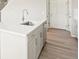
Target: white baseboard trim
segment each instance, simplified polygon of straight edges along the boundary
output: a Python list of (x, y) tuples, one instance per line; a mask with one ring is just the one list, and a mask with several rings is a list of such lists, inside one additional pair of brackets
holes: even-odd
[(77, 39), (77, 36), (71, 33), (72, 38), (73, 37), (76, 37)]
[[(69, 30), (62, 28), (63, 29), (59, 28), (55, 28), (55, 29), (59, 29), (69, 31)], [(48, 29), (50, 28), (54, 28), (52, 27), (48, 27)]]

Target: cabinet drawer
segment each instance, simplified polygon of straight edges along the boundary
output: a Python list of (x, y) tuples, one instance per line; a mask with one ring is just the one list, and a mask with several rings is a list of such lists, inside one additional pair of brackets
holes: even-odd
[(28, 41), (30, 42), (35, 39), (35, 38), (37, 34), (37, 32), (36, 34), (37, 30), (35, 30), (29, 34), (28, 37)]
[(28, 37), (29, 41), (31, 41), (33, 37), (34, 39), (38, 34), (39, 36), (39, 32), (43, 31), (43, 26), (42, 25), (40, 26), (33, 31), (29, 34), (28, 33)]

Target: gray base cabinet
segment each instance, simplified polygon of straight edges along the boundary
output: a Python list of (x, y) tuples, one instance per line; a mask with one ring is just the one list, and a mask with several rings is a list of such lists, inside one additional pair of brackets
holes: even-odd
[[(44, 24), (41, 25), (35, 30), (31, 33), (30, 33), (28, 37), (29, 37), (29, 38), (28, 42), (29, 40), (28, 47), (28, 56), (29, 54), (28, 59), (38, 59), (39, 56), (43, 46), (45, 42), (46, 32), (46, 27), (45, 29)], [(44, 34), (44, 32), (45, 32), (45, 33)], [(44, 38), (44, 36), (45, 36), (45, 37)]]

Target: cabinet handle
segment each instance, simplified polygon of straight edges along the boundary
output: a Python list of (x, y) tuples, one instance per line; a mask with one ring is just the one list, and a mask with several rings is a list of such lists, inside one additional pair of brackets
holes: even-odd
[(37, 39), (35, 39), (35, 43), (37, 46)]
[(44, 37), (43, 36), (42, 32), (40, 32), (40, 38)]
[(36, 36), (34, 35), (34, 34), (30, 36), (32, 37)]

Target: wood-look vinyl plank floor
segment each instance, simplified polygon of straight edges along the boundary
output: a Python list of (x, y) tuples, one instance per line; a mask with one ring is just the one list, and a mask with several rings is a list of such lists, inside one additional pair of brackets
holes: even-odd
[(78, 49), (77, 51), (78, 46), (77, 48), (78, 43), (77, 39), (70, 36), (70, 32), (66, 31), (67, 30), (55, 29), (49, 29), (47, 33), (47, 37), (46, 44), (43, 49), (39, 57), (39, 59), (78, 59), (77, 56), (77, 55)]

